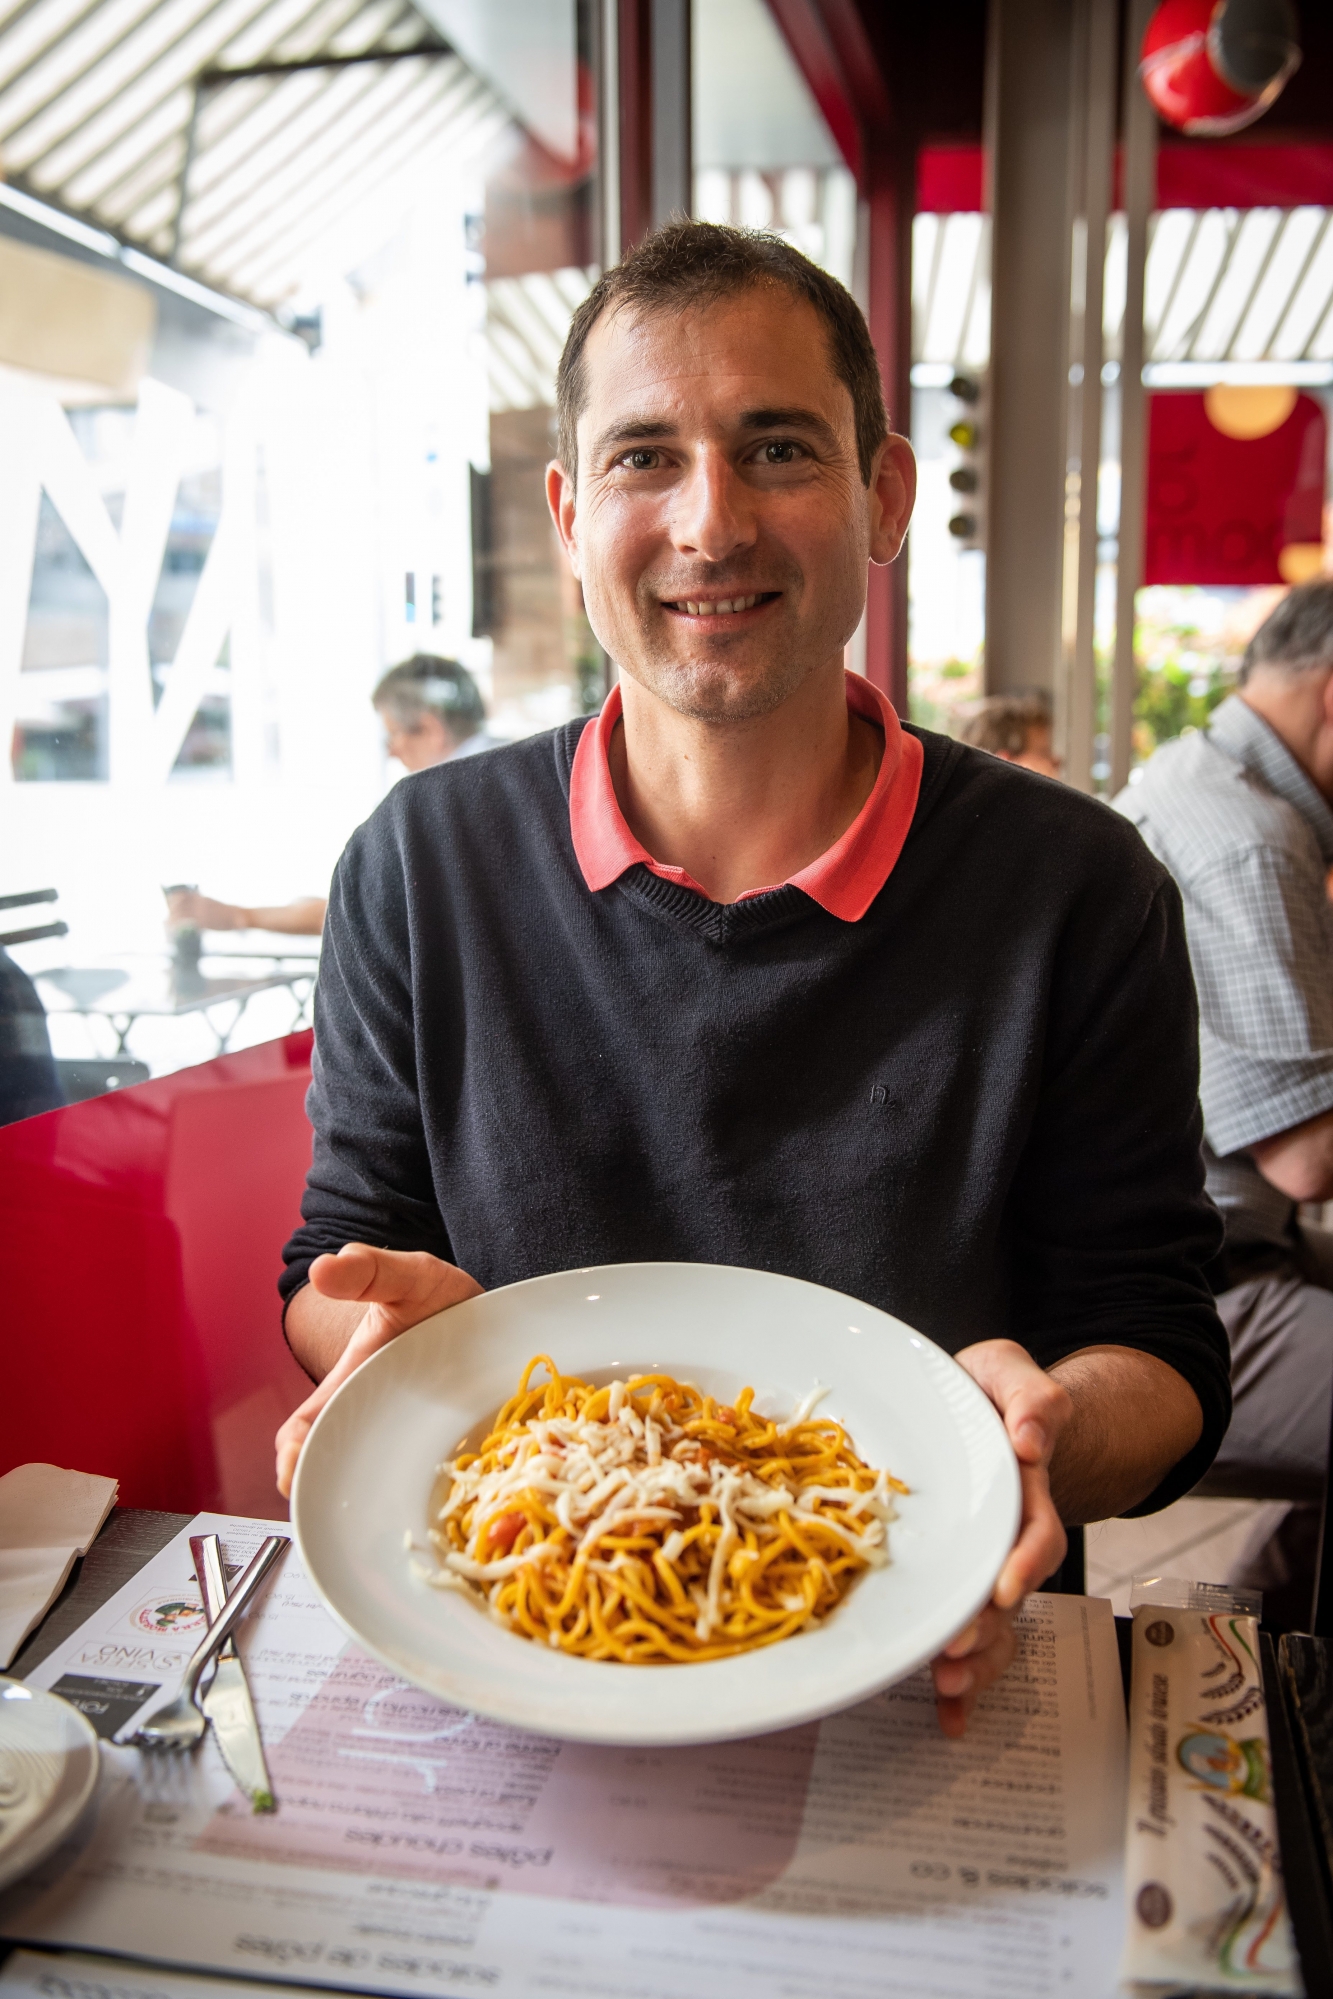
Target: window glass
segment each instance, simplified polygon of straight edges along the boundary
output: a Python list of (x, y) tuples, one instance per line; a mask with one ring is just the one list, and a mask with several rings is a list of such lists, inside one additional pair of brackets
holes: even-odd
[(857, 202), (855, 183), (765, 0), (696, 0), (693, 9), (693, 137), (696, 214), (704, 219), (777, 231), (851, 288), (856, 278)]
[(911, 434), (919, 470), (918, 496), (909, 539), (909, 698), (912, 719), (932, 728), (951, 729), (980, 692), (985, 625), (984, 460), (990, 326), (989, 219), (978, 211), (921, 212), (914, 218), (912, 251), (913, 345)]
[[(387, 669), (419, 653), (462, 664), (486, 707), (483, 742), (509, 740), (597, 707), (606, 670), (546, 514), (542, 477), (552, 449), (555, 366), (571, 313), (597, 276), (597, 101), (591, 0), (433, 0), (389, 11), (372, 4), (297, 18), (277, 4), (235, 16), (183, 0), (190, 64), (157, 44), (151, 0), (130, 7), (143, 35), (130, 41), (123, 5), (93, 5), (77, 63), (55, 33), (58, 0), (37, 0), (0, 28), (0, 150), (23, 187), (0, 186), (0, 287), (26, 304), (0, 328), (7, 439), (0, 488), (10, 572), (0, 604), (0, 699), (8, 751), (0, 778), (0, 896), (55, 888), (57, 903), (4, 912), (0, 933), (63, 920), (68, 935), (13, 945), (11, 961), (35, 981), (57, 1058), (133, 1056), (157, 1074), (287, 1030), (302, 1018), (319, 937), (248, 920), (324, 894), (344, 841), (402, 773), (370, 696)], [(207, 920), (167, 933), (165, 887), (211, 897)]]
[[(1287, 586), (1326, 569), (1328, 540), (1320, 522), (1333, 413), (1333, 210), (1307, 207), (1165, 209), (1151, 218), (1145, 282), (1145, 384), (1148, 396), (1148, 508), (1145, 583), (1137, 594), (1134, 763), (1141, 763), (1157, 745), (1199, 726), (1232, 688), (1247, 640)], [(921, 472), (910, 541), (909, 682), (913, 717), (931, 726), (953, 730), (981, 690), (984, 631), (984, 473), (989, 325), (988, 223), (978, 209), (921, 212), (913, 234), (913, 439)], [(1092, 775), (1101, 789), (1110, 782), (1109, 693), (1115, 634), (1120, 478), (1120, 351), (1126, 288), (1126, 233), (1122, 214), (1108, 228), (1105, 274), (1102, 461), (1098, 481), (1098, 549), (1094, 620), (1099, 716)], [(1191, 483), (1172, 472), (1187, 433), (1185, 399), (1197, 406), (1195, 429), (1222, 426), (1229, 454), (1213, 476)], [(957, 150), (950, 185), (960, 186), (970, 165), (980, 200), (980, 165)], [(945, 185), (942, 148), (921, 176), (924, 186)], [(1218, 394), (1241, 399), (1232, 427)]]

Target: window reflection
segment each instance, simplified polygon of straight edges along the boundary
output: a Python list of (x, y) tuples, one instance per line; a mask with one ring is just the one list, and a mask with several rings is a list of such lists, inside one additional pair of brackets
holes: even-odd
[(166, 79), (155, 46), (133, 42), (123, 0), (95, 0), (80, 48), (60, 56), (53, 0), (36, 0), (0, 28), (0, 149), (24, 186), (0, 186), (0, 278), (27, 300), (25, 323), (0, 335), (6, 438), (0, 500), (23, 596), (0, 621), (0, 697), (8, 755), (0, 787), (2, 893), (55, 886), (69, 935), (14, 945), (13, 962), (40, 999), (55, 1056), (106, 1068), (139, 1062), (158, 1074), (290, 1029), (308, 993), (314, 940), (204, 931), (189, 994), (164, 934), (163, 884), (186, 883), (251, 911), (323, 894), (344, 841), (399, 776), (369, 696), (388, 666), (422, 651), (463, 662), (484, 694), (491, 737), (512, 739), (597, 707), (606, 667), (546, 516), (542, 474), (551, 452), (554, 370), (570, 316), (599, 270), (594, 7), (571, 0), (497, 0), (485, 9), (444, 0), (291, 19), (279, 5), (253, 10), (242, 30), (197, 0), (185, 0), (191, 50)]

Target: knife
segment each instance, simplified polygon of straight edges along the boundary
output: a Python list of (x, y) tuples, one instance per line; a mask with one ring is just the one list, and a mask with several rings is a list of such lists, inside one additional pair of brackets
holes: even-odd
[[(249, 1797), (256, 1812), (272, 1811), (276, 1806), (245, 1671), (233, 1642), (229, 1637), (220, 1651), (212, 1681), (199, 1702), (211, 1725), (226, 1766), (240, 1789)], [(191, 1550), (207, 1619), (211, 1623), (226, 1602), (229, 1593), (217, 1535), (191, 1536)]]

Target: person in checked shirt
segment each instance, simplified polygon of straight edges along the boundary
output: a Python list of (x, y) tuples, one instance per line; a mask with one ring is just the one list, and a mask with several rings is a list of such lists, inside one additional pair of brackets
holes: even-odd
[[(1200, 1007), (1201, 1081), (1207, 1188), (1225, 1218), (1225, 1247), (1212, 1276), (1232, 1350), (1233, 1418), (1216, 1461), (1200, 1489), (1214, 1495), (1317, 1501), (1326, 1477), (1333, 1392), (1333, 1235), (1302, 1220), (1299, 1206), (1333, 1200), (1333, 913), (1325, 883), (1333, 860), (1333, 581), (1321, 581), (1293, 590), (1257, 631), (1245, 654), (1238, 691), (1216, 710), (1207, 729), (1162, 747), (1115, 802), (1180, 885)], [(1263, 1578), (1270, 1587), (1293, 1576), (1313, 1510), (1294, 1514), (1283, 1551), (1274, 1550)]]

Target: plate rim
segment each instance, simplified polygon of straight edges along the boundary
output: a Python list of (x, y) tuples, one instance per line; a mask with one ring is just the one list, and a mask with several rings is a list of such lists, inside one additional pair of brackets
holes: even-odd
[[(951, 1627), (961, 1631), (986, 1606), (1022, 1522), (1021, 1471), (998, 1410), (976, 1380), (939, 1343), (887, 1310), (810, 1279), (745, 1266), (660, 1258), (574, 1266), (495, 1286), (421, 1320), (374, 1353), (341, 1383), (316, 1417), (298, 1460), (291, 1496), (291, 1525), (303, 1566), (324, 1609), (359, 1648), (437, 1700), (455, 1699), (415, 1675), (404, 1660), (354, 1626), (324, 1588), (306, 1541), (301, 1495), (308, 1450), (326, 1416), (360, 1377), (393, 1354), (401, 1339), (424, 1330), (463, 1306), (562, 1280), (625, 1272), (684, 1271), (745, 1276), (803, 1288), (877, 1314), (957, 1370), (967, 1394), (1010, 1447), (1000, 1458), (1001, 1475), (1008, 1483), (1006, 1512), (1010, 1521), (1005, 1556), (980, 1595), (968, 1592), (966, 1609)], [(747, 1739), (815, 1722), (872, 1697), (919, 1669), (924, 1660), (908, 1668), (892, 1667), (848, 1697), (795, 1699), (780, 1719), (731, 1725), (705, 1724), (687, 1733), (674, 1726), (657, 1733), (642, 1724), (627, 1734), (610, 1725), (534, 1724), (516, 1719), (503, 1700), (493, 1705), (467, 1700), (468, 1711), (503, 1725), (557, 1740), (612, 1747), (671, 1748)], [(673, 1670), (663, 1661), (659, 1670)], [(654, 1671), (647, 1663), (639, 1671)]]
[[(53, 1702), (68, 1716), (73, 1716), (85, 1740), (78, 1746), (90, 1751), (85, 1778), (78, 1793), (43, 1826), (32, 1828), (38, 1835), (31, 1849), (26, 1848), (21, 1836), (17, 1849), (6, 1859), (0, 1857), (0, 1892), (18, 1883), (37, 1867), (68, 1837), (84, 1814), (97, 1787), (101, 1770), (100, 1738), (83, 1712), (49, 1689), (29, 1686), (27, 1682), (8, 1672), (0, 1671), (0, 1693), (7, 1686), (22, 1686), (32, 1699)], [(66, 1750), (67, 1757), (74, 1751)]]

